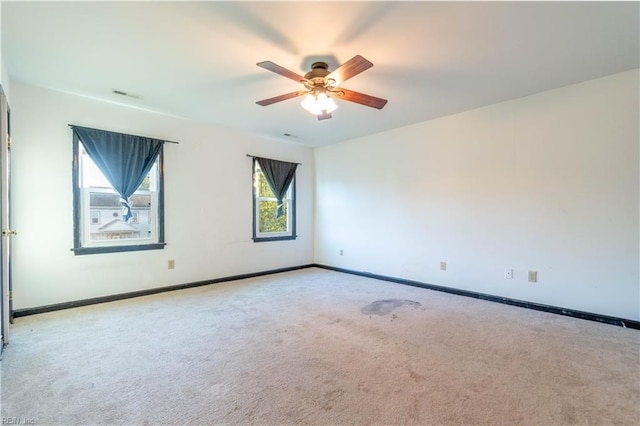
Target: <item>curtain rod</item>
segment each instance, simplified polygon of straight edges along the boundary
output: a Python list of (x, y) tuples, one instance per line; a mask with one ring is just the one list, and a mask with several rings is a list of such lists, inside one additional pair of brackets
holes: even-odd
[[(98, 130), (105, 132), (114, 133), (118, 133), (123, 135), (130, 136), (140, 137), (142, 136), (137, 135), (132, 135), (119, 132), (116, 132), (99, 129), (91, 128), (70, 124), (67, 125), (72, 128), (75, 127), (81, 127), (89, 129)], [(158, 139), (160, 138), (155, 138), (147, 137), (150, 139), (155, 139), (167, 143), (179, 144), (179, 142), (172, 141), (168, 140)], [(147, 136), (143, 136), (142, 137), (146, 137)]]
[[(247, 157), (254, 158), (265, 158), (263, 157), (255, 156), (250, 154), (246, 154)], [(296, 163), (294, 164), (302, 165), (302, 163)], [(277, 160), (280, 161), (282, 160)]]

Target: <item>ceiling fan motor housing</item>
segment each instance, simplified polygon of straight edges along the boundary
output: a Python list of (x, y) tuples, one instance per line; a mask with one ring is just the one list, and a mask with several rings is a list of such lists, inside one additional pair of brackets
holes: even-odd
[(323, 62), (314, 62), (311, 67), (311, 71), (305, 74), (304, 78), (311, 81), (315, 84), (323, 84), (326, 76), (330, 74), (327, 63)]

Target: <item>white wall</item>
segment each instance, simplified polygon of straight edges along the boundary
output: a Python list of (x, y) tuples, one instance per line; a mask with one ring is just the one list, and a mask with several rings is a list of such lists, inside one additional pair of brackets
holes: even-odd
[(6, 97), (8, 102), (10, 103), (10, 83), (9, 79), (8, 74), (4, 66), (4, 62), (0, 59), (0, 85), (2, 85), (2, 89), (5, 94)]
[[(8, 73), (6, 69), (4, 59), (4, 55), (2, 49), (2, 31), (0, 31), (0, 84), (6, 96), (8, 101), (10, 100), (10, 87)], [(0, 27), (2, 20), (2, 3), (0, 0)]]
[[(14, 309), (34, 307), (63, 302), (305, 264), (313, 262), (313, 184), (314, 172), (313, 150), (305, 147), (267, 141), (219, 127), (116, 105), (12, 82), (12, 121), (13, 143), (12, 206), (14, 229), (19, 230), (13, 248)], [(167, 247), (163, 250), (75, 256), (70, 250), (73, 246), (72, 195), (72, 135), (68, 123), (177, 141), (179, 145), (165, 144), (165, 232)], [(300, 163), (297, 174), (297, 241), (257, 243), (252, 242), (252, 161), (246, 153)], [(168, 259), (175, 259), (175, 270), (167, 270)]]
[(2, 87), (3, 92), (4, 92), (8, 102), (10, 102), (10, 84), (8, 76), (8, 73), (7, 73), (3, 63), (1, 64), (0, 65), (0, 84)]
[[(636, 320), (640, 319), (639, 298), (639, 72), (635, 70), (327, 147), (316, 149), (316, 262), (324, 264), (573, 309)], [(538, 271), (538, 284), (527, 283), (527, 270)], [(503, 279), (504, 268), (514, 268), (514, 280)], [(439, 271), (439, 261), (447, 261), (447, 272)]]

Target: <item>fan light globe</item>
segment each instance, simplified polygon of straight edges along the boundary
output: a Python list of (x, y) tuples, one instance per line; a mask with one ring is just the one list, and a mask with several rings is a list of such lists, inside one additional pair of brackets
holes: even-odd
[(336, 104), (334, 100), (323, 92), (316, 95), (312, 94), (307, 95), (301, 104), (304, 108), (312, 114), (317, 115), (327, 114), (332, 112), (336, 110), (338, 106)]

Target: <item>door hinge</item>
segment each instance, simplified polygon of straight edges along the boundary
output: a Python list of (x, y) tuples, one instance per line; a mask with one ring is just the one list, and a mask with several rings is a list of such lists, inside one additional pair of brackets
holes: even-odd
[(2, 229), (2, 236), (17, 235), (17, 231), (15, 230), (6, 229)]
[(13, 292), (11, 289), (9, 292), (9, 301), (12, 301), (13, 299)]
[(8, 135), (7, 142), (7, 148), (10, 149), (11, 149), (12, 143), (12, 138), (9, 136)]

